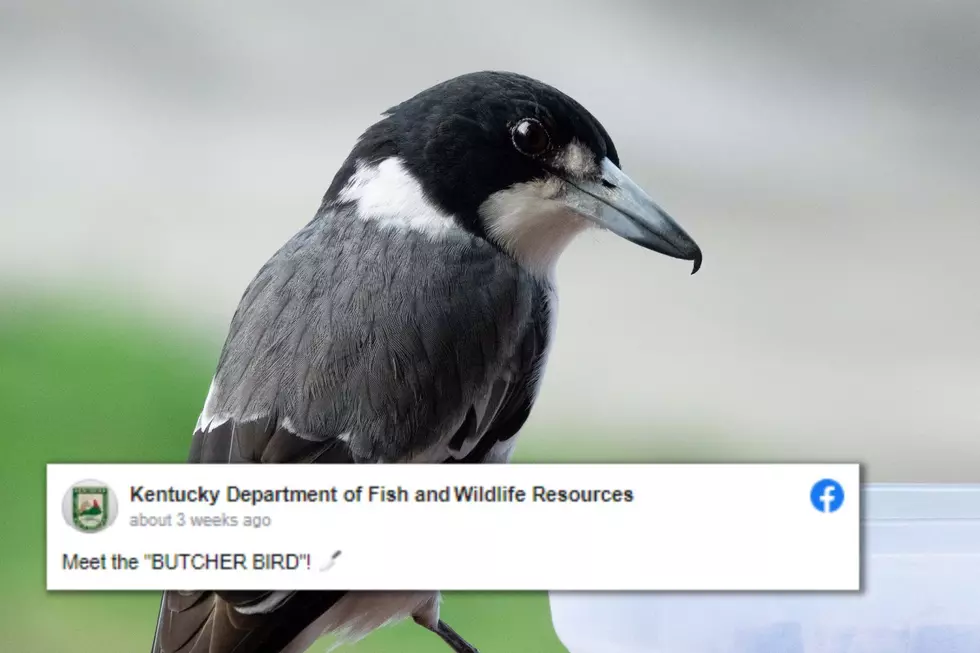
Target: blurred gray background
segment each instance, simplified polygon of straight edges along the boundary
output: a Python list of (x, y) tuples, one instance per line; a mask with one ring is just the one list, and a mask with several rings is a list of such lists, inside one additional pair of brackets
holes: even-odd
[(706, 252), (703, 270), (691, 278), (688, 264), (657, 256), (609, 236), (589, 236), (577, 241), (560, 264), (561, 312), (558, 340), (528, 436), (544, 448), (582, 447), (600, 457), (604, 447), (682, 446), (688, 459), (855, 460), (867, 463), (867, 479), (882, 481), (980, 481), (980, 187), (980, 4), (975, 0), (883, 0), (774, 3), (749, 1), (328, 2), (41, 2), (0, 5), (0, 278), (5, 289), (121, 303), (178, 328), (220, 340), (244, 287), (265, 259), (308, 219), (354, 140), (383, 110), (423, 88), (457, 74), (482, 69), (512, 69), (553, 84), (579, 100), (603, 122), (617, 142), (625, 169), (689, 230)]

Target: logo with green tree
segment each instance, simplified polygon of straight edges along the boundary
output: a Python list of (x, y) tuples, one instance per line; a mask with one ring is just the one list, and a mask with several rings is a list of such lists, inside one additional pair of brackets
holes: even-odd
[(86, 531), (98, 531), (108, 525), (109, 505), (110, 500), (108, 487), (90, 486), (92, 487), (74, 487), (72, 504), (74, 525), (80, 529)]

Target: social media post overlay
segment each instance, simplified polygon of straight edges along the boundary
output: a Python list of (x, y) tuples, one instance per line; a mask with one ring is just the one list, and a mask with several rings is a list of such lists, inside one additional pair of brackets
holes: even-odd
[(48, 590), (287, 589), (404, 590), (408, 589), (617, 591), (646, 590), (860, 590), (859, 465), (648, 465), (644, 464), (386, 465), (49, 465), (47, 469), (47, 586)]

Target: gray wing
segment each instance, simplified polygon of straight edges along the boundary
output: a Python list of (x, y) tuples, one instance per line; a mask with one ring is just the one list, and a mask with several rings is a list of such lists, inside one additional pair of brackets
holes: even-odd
[[(486, 242), (462, 235), (435, 242), (418, 233), (381, 231), (373, 224), (343, 215), (323, 216), (303, 229), (262, 268), (245, 293), (233, 319), (209, 395), (192, 440), (190, 462), (225, 463), (497, 462), (508, 458), (514, 438), (530, 412), (548, 343), (549, 291)], [(341, 597), (343, 592), (165, 592), (153, 653), (245, 653), (281, 650)]]
[[(320, 218), (298, 234), (264, 266), (245, 294), (232, 323), (191, 454), (205, 461), (343, 461), (344, 451), (354, 462), (438, 461), (438, 450), (477, 412), (478, 432), (490, 428), (500, 401), (517, 402), (516, 395), (533, 393), (533, 373), (546, 347), (547, 291), (510, 259), (485, 242), (461, 232), (437, 241), (419, 233), (378, 229), (377, 224), (342, 214)], [(254, 423), (270, 439), (247, 442), (233, 431)], [(289, 431), (304, 442), (286, 442), (281, 433)]]

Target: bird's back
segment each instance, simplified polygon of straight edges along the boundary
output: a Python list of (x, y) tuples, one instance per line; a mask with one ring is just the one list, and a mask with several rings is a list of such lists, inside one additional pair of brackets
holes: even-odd
[[(508, 459), (517, 433), (531, 409), (549, 341), (550, 287), (527, 273), (499, 249), (471, 234), (456, 230), (439, 237), (361, 219), (350, 206), (325, 210), (276, 253), (250, 283), (234, 316), (200, 420), (193, 434), (190, 463), (502, 462)], [(352, 607), (351, 592), (169, 592), (164, 595), (153, 653), (275, 653), (291, 643), (305, 646), (318, 632), (295, 638), (331, 608)], [(340, 622), (323, 622), (340, 629), (363, 617), (365, 628), (374, 627), (372, 615), (344, 615)], [(429, 596), (407, 593), (397, 610), (419, 609)], [(358, 611), (383, 603), (360, 601)]]

